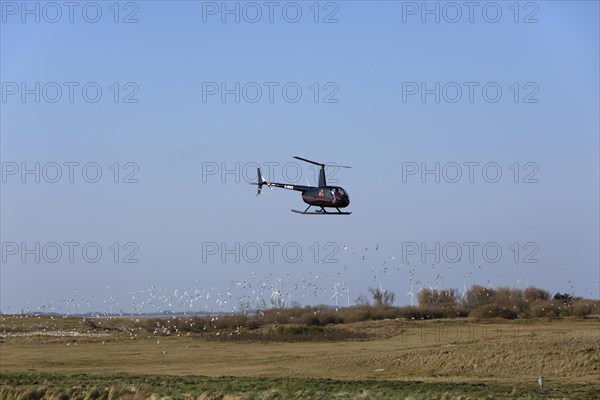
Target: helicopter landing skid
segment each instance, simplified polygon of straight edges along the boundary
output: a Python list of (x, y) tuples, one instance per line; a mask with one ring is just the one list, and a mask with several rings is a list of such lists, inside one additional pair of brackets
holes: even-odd
[(323, 207), (319, 210), (312, 212), (308, 212), (309, 206), (305, 211), (301, 211), (292, 209), (291, 211), (295, 213), (306, 215), (349, 215), (352, 213), (350, 212), (343, 212), (338, 209), (340, 208), (336, 208), (338, 212), (327, 212)]

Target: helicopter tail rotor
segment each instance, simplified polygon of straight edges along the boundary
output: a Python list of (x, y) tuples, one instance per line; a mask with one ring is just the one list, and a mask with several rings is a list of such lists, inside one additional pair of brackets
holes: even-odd
[(262, 186), (265, 184), (269, 185), (269, 183), (262, 177), (261, 173), (260, 168), (257, 168), (257, 183), (251, 183), (251, 184), (259, 186), (257, 188), (257, 196), (261, 194)]

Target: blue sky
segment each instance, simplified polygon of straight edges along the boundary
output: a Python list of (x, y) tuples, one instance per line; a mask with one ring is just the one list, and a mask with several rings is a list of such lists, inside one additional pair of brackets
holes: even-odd
[[(0, 157), (2, 162), (1, 219), (2, 251), (0, 309), (4, 312), (22, 309), (69, 311), (155, 311), (161, 309), (230, 310), (279, 296), (306, 304), (334, 304), (337, 286), (340, 305), (379, 285), (397, 293), (396, 304), (410, 304), (410, 287), (462, 288), (472, 284), (525, 287), (531, 285), (587, 297), (599, 298), (599, 5), (592, 1), (558, 1), (477, 3), (469, 22), (469, 10), (461, 3), (427, 2), (440, 15), (422, 13), (423, 2), (274, 2), (272, 23), (266, 2), (226, 2), (241, 14), (222, 14), (225, 2), (165, 1), (120, 2), (117, 17), (113, 2), (78, 3), (70, 23), (68, 8), (61, 7), (61, 19), (47, 3), (26, 2), (32, 11), (39, 7), (39, 23), (16, 2), (2, 1), (0, 60), (2, 88)], [(291, 214), (290, 209), (304, 209), (299, 193), (280, 190), (258, 197), (243, 175), (254, 177), (254, 165), (273, 166), (271, 180), (283, 181), (301, 171), (299, 182), (314, 184), (315, 171), (307, 164), (293, 163), (294, 155), (353, 167), (333, 172), (350, 194), (350, 217), (316, 217)], [(89, 243), (103, 252), (98, 262), (87, 261), (80, 250)], [(421, 178), (421, 168), (434, 169), (439, 165), (439, 184), (432, 173)], [(39, 162), (39, 184), (33, 174), (21, 176), (22, 168), (35, 169)], [(281, 253), (283, 248), (302, 251), (302, 260)], [(483, 248), (503, 251), (498, 259), (481, 253)], [(457, 245), (464, 255), (459, 262), (452, 257)], [(256, 23), (249, 22), (257, 8), (263, 14)], [(51, 184), (57, 164), (62, 178)], [(68, 256), (70, 242), (75, 242), (72, 263)], [(452, 183), (457, 164), (462, 178)], [(415, 164), (419, 169), (415, 175), (405, 175)], [(69, 164), (73, 166), (73, 183), (68, 180)], [(473, 169), (473, 183), (468, 180), (469, 164)], [(103, 95), (92, 103), (97, 87)], [(234, 91), (221, 97), (221, 87)]]

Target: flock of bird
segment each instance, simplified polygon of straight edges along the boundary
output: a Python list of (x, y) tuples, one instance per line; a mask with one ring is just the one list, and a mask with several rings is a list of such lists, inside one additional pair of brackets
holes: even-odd
[[(92, 314), (97, 315), (151, 315), (169, 313), (187, 314), (198, 313), (202, 314), (236, 312), (260, 312), (270, 308), (280, 308), (292, 306), (323, 304), (348, 307), (358, 303), (370, 287), (378, 288), (382, 291), (390, 290), (396, 294), (396, 303), (415, 305), (420, 291), (425, 288), (440, 290), (461, 287), (457, 292), (460, 299), (465, 297), (470, 286), (479, 278), (478, 283), (491, 287), (492, 280), (481, 280), (482, 274), (491, 275), (480, 265), (471, 263), (435, 264), (400, 262), (397, 256), (381, 250), (382, 246), (378, 244), (370, 248), (351, 249), (348, 245), (342, 247), (343, 251), (337, 253), (335, 263), (315, 259), (318, 272), (311, 268), (304, 268), (304, 264), (283, 264), (281, 275), (274, 272), (253, 272), (242, 274), (232, 271), (238, 275), (222, 286), (203, 287), (203, 283), (212, 279), (209, 272), (208, 277), (195, 279), (195, 285), (189, 285), (186, 289), (169, 288), (156, 284), (121, 295), (114, 294), (110, 284), (106, 286), (105, 296), (82, 297), (76, 287), (68, 296), (45, 303), (41, 301), (27, 301), (18, 309), (8, 307), (1, 312), (12, 314), (50, 313), (68, 315)], [(570, 290), (574, 293), (574, 282), (569, 279)], [(521, 281), (517, 278), (515, 286), (521, 286)]]
[(81, 296), (78, 289), (73, 289), (69, 296), (43, 304), (28, 302), (18, 310), (2, 310), (9, 313), (55, 313), (67, 315), (93, 313), (100, 315), (110, 315), (161, 314), (169, 312), (182, 314), (201, 313), (251, 312), (296, 305), (317, 304), (329, 304), (337, 307), (354, 305), (358, 295), (365, 293), (371, 287), (397, 292), (396, 302), (415, 305), (418, 294), (423, 288), (438, 289), (450, 288), (450, 280), (457, 286), (462, 278), (462, 290), (458, 292), (462, 298), (473, 281), (473, 273), (481, 270), (481, 266), (468, 265), (416, 264), (399, 262), (395, 255), (384, 254), (378, 243), (370, 249), (366, 247), (354, 250), (345, 245), (337, 263), (326, 263), (321, 260), (317, 265), (319, 270), (286, 266), (281, 275), (274, 272), (251, 272), (239, 275), (222, 286), (202, 287), (204, 282), (211, 279), (199, 278), (185, 289), (170, 289), (156, 284), (142, 289), (132, 290), (126, 295), (115, 295), (110, 285), (106, 285), (107, 297), (96, 296), (88, 298)]

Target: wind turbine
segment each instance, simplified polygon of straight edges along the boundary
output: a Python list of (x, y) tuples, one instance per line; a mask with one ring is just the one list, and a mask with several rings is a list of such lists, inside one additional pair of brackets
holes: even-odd
[(413, 283), (411, 278), (410, 283), (411, 283), (410, 290), (410, 291), (406, 293), (407, 297), (409, 294), (410, 298), (411, 306), (413, 306), (414, 295), (413, 290)]
[[(460, 299), (463, 299), (466, 294), (467, 290), (466, 283), (465, 279), (463, 279), (463, 291), (460, 297)], [(464, 274), (463, 277), (465, 278)]]
[(334, 299), (335, 297), (336, 307), (339, 306), (339, 297), (341, 293), (339, 292), (338, 287), (339, 283), (336, 282), (333, 289), (333, 296), (332, 294), (331, 299)]
[(281, 308), (282, 303), (281, 298), (281, 293), (277, 288), (273, 288), (273, 290), (271, 294), (271, 303), (273, 307), (277, 308)]

